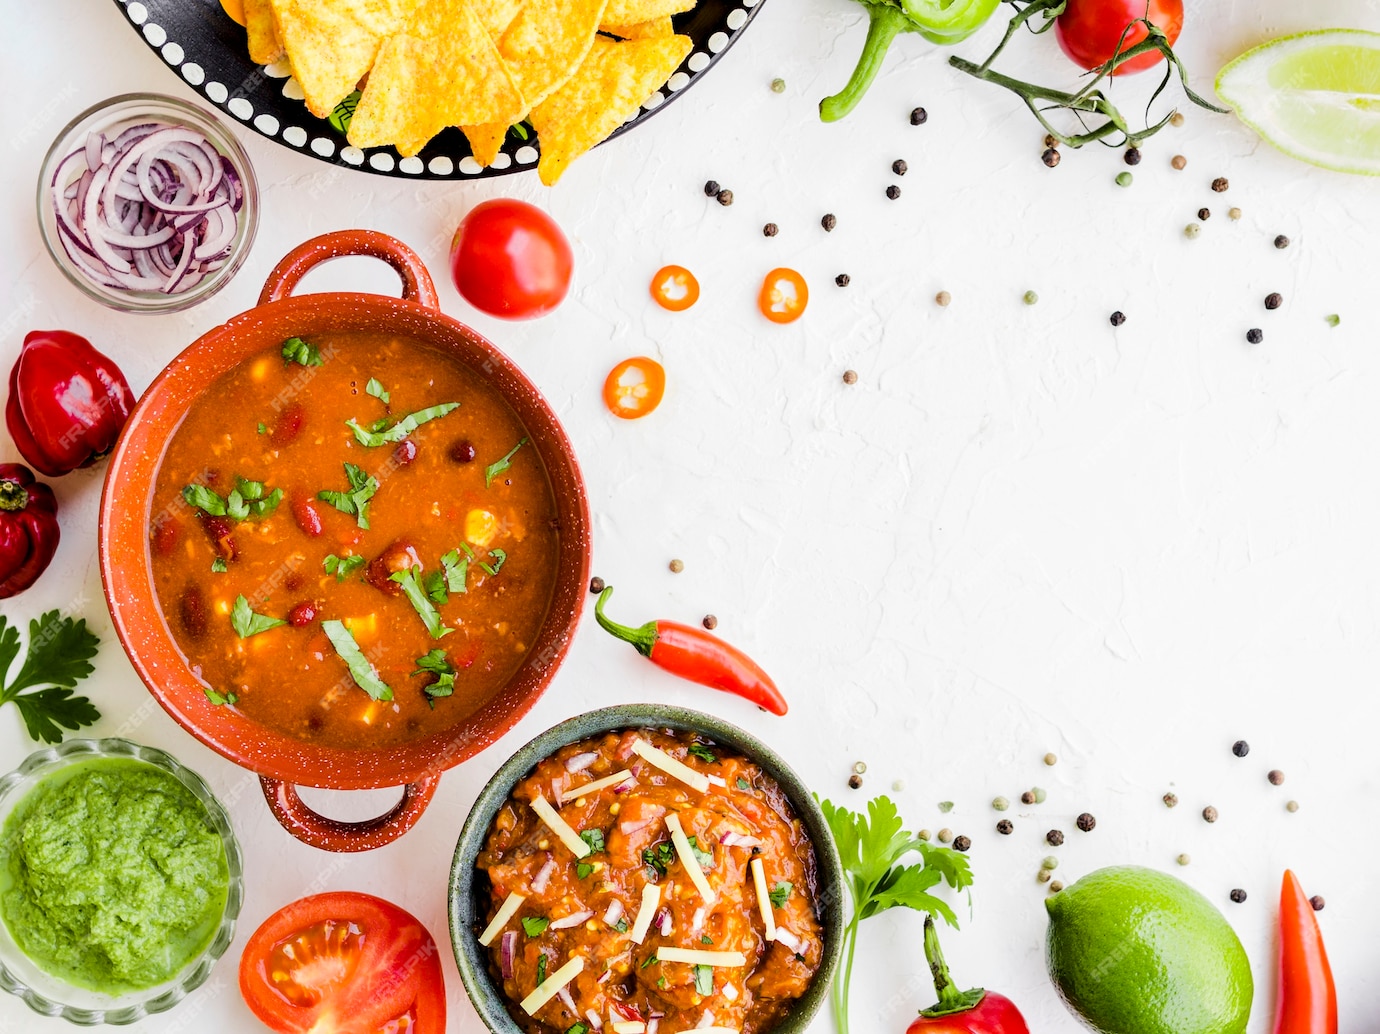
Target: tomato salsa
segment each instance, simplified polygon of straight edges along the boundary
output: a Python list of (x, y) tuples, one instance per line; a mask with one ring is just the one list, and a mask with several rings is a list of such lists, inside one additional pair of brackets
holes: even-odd
[(376, 332), (340, 332), (283, 342), (225, 372), (193, 403), (162, 458), (149, 523), (153, 579), (165, 621), (213, 704), (234, 707), (253, 720), (302, 741), (343, 748), (394, 746), (452, 728), (483, 706), (519, 668), (545, 618), (554, 586), (558, 540), (555, 505), (547, 474), (517, 415), (483, 378), (440, 350), (408, 337)]
[(528, 1032), (562, 1032), (576, 1028), (671, 1034), (692, 1029), (762, 1034), (779, 1021), (806, 990), (823, 957), (815, 851), (779, 785), (757, 764), (693, 733), (636, 729), (610, 732), (563, 748), (537, 765), (498, 813), (476, 864), (488, 878), (485, 929), (478, 934), (514, 1019)]

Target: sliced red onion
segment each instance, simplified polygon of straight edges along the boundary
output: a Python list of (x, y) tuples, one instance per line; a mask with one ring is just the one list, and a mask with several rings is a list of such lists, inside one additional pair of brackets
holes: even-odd
[(565, 762), (567, 772), (574, 773), (581, 772), (587, 769), (598, 759), (599, 755), (593, 752), (587, 752), (574, 755)]
[(533, 892), (537, 894), (544, 893), (555, 870), (556, 863), (553, 857), (548, 857), (546, 862), (533, 879), (531, 887)]
[(561, 1002), (569, 1011), (572, 1016), (578, 1015), (575, 1003), (568, 987), (564, 987), (559, 990), (557, 995)]
[(726, 982), (723, 986), (720, 992), (725, 999), (731, 1002), (736, 1001), (740, 994), (736, 986), (730, 982)]
[(704, 928), (706, 913), (704, 906), (696, 909), (692, 916), (691, 933), (696, 934), (701, 933)]
[(507, 931), (502, 934), (500, 951), (501, 961), (501, 971), (504, 979), (512, 979), (514, 975), (514, 962), (516, 945), (518, 936), (516, 931)]
[(606, 969), (597, 979), (597, 983), (601, 985), (606, 983), (611, 979), (612, 973), (611, 969)]
[(659, 1025), (661, 1017), (655, 1016), (648, 1020), (646, 1025), (645, 1034), (658, 1034)]
[(603, 918), (604, 923), (611, 927), (616, 925), (621, 918), (625, 915), (625, 908), (622, 902), (615, 898), (610, 904)]
[(628, 792), (637, 785), (635, 777), (630, 773), (627, 779), (613, 787), (614, 794), (622, 794)]
[(696, 1029), (706, 1028), (714, 1025), (715, 1021), (715, 1017), (712, 1011), (706, 1010), (696, 1025)]
[(552, 921), (549, 925), (550, 930), (561, 930), (577, 927), (593, 917), (594, 913), (586, 910), (574, 913)]
[(591, 1028), (595, 1030), (602, 1030), (603, 1022), (602, 1016), (595, 1009), (590, 1009), (586, 1011), (585, 1015), (589, 1022)]
[(655, 915), (653, 921), (658, 928), (660, 934), (664, 937), (668, 936), (672, 933), (673, 923), (672, 916), (669, 909), (662, 907)]
[(721, 844), (726, 847), (737, 847), (750, 848), (763, 846), (763, 841), (759, 838), (731, 831), (724, 834), (721, 838)]
[(801, 946), (801, 942), (790, 930), (778, 925), (776, 929), (776, 937), (775, 939), (793, 951), (798, 951)]
[(59, 161), (49, 187), (60, 241), (73, 266), (95, 284), (109, 288), (176, 294), (190, 289), (228, 261), (238, 231), (244, 191), (242, 181), (232, 162), (201, 133), (186, 126), (150, 122), (127, 127), (110, 139), (104, 131), (92, 130), (81, 147)]

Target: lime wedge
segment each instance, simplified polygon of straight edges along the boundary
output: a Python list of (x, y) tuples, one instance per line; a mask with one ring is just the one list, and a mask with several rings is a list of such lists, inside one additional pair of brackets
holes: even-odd
[(1227, 64), (1219, 73), (1215, 84), (1218, 96), (1234, 110), (1240, 119), (1276, 147), (1292, 157), (1332, 170), (1380, 176), (1380, 33), (1335, 28), (1279, 38), (1249, 51)]

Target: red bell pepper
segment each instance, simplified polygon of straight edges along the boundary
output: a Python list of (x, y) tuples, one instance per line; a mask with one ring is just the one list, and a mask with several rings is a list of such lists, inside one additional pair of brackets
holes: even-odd
[(32, 585), (48, 566), (60, 541), (56, 500), (50, 487), (35, 480), (32, 471), (20, 464), (0, 464), (0, 599), (11, 597)]
[(1281, 892), (1279, 922), (1279, 994), (1274, 1034), (1338, 1034), (1338, 1015), (1335, 986), (1315, 911), (1292, 871), (1285, 870)]
[(933, 975), (939, 1002), (922, 1012), (908, 1027), (907, 1034), (1029, 1034), (1027, 1025), (1014, 1003), (998, 993), (979, 988), (959, 992), (950, 975), (940, 948), (933, 917), (927, 914), (924, 926), (924, 944), (926, 957)]
[(26, 461), (46, 476), (59, 476), (95, 463), (112, 450), (136, 400), (125, 378), (116, 365), (78, 334), (58, 330), (29, 332), (10, 374), (6, 421), (10, 433)]

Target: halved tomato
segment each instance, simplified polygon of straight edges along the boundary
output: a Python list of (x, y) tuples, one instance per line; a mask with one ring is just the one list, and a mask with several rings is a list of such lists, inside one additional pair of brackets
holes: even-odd
[(357, 892), (334, 892), (302, 898), (273, 913), (249, 938), (240, 961), (240, 992), (255, 1015), (273, 1031), (290, 1034), (444, 1034), (446, 1017), (444, 981), (435, 940), (418, 919), (399, 907), (377, 897)]

